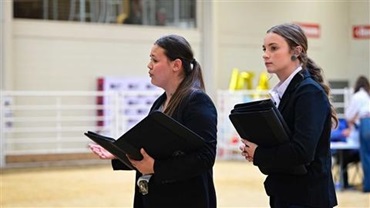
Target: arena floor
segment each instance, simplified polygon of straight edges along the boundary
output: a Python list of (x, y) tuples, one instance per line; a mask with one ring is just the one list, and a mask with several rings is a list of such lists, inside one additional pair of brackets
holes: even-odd
[[(5, 169), (1, 170), (0, 197), (0, 208), (17, 207), (88, 207), (132, 207), (134, 173), (131, 171), (112, 171), (108, 161), (106, 165), (94, 165), (73, 167), (33, 168), (27, 168)], [(268, 207), (268, 198), (265, 193), (263, 187), (264, 175), (261, 174), (256, 167), (245, 161), (218, 161), (215, 166), (214, 172), (218, 201), (218, 207), (222, 208), (241, 207)], [(370, 207), (370, 194), (363, 193), (358, 190), (352, 190), (350, 191), (338, 191), (339, 207), (356, 207), (361, 208)]]

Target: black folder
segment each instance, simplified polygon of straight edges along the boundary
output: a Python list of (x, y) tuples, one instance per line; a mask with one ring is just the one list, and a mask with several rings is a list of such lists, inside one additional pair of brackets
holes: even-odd
[(289, 142), (290, 131), (279, 111), (274, 104), (271, 99), (266, 99), (262, 100), (254, 101), (235, 105), (229, 116), (231, 121), (241, 138), (245, 138), (254, 143), (264, 146), (273, 146), (285, 142)]
[(140, 152), (141, 147), (145, 149), (147, 153), (155, 159), (164, 159), (192, 152), (202, 147), (205, 143), (203, 138), (185, 126), (170, 117), (159, 111), (154, 111), (126, 132), (116, 140), (90, 131), (86, 132), (85, 135), (114, 155), (129, 167), (134, 170), (126, 155), (135, 160), (141, 160), (142, 156)]
[[(262, 146), (269, 147), (284, 143), (289, 142), (291, 133), (280, 112), (271, 99), (262, 99), (264, 100), (252, 101), (252, 102), (236, 104), (230, 113), (229, 118), (241, 138), (245, 138), (252, 142)], [(305, 174), (307, 171), (304, 165), (300, 166), (287, 168), (273, 167), (259, 167), (262, 173), (267, 174), (285, 172), (283, 173), (300, 174)]]

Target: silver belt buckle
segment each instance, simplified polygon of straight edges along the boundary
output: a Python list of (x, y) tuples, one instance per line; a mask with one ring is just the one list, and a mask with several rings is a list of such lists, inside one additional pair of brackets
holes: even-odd
[(143, 195), (144, 195), (148, 194), (149, 190), (148, 184), (150, 179), (152, 175), (144, 175), (140, 177), (139, 178), (137, 182), (137, 185), (139, 189), (139, 192)]

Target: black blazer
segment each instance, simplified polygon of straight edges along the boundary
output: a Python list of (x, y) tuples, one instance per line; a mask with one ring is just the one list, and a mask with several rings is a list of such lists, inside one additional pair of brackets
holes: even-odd
[(305, 164), (309, 173), (302, 175), (278, 174), (272, 174), (268, 175), (264, 183), (266, 191), (268, 195), (277, 197), (284, 201), (299, 205), (303, 205), (313, 207), (334, 207), (337, 203), (331, 168), (330, 137), (331, 128), (330, 103), (322, 87), (315, 81), (312, 78), (307, 70), (303, 70), (296, 74), (287, 88), (281, 100), (278, 108), (292, 132), (291, 142), (270, 148), (257, 147), (254, 157), (254, 165), (260, 166), (279, 167), (287, 167)]
[[(165, 160), (156, 160), (154, 166), (155, 173), (151, 178), (149, 184), (149, 194), (143, 196), (139, 191), (136, 185), (137, 179), (141, 176), (141, 172), (136, 172), (134, 208), (155, 207), (161, 208), (168, 207), (216, 208), (216, 196), (213, 178), (213, 173), (212, 169), (216, 158), (216, 154), (217, 116), (217, 111), (211, 99), (203, 91), (197, 90), (184, 99), (175, 111), (172, 117), (198, 134), (207, 142), (203, 148), (196, 152), (179, 156)], [(162, 94), (153, 104), (151, 111), (159, 109), (166, 99), (166, 95)], [(112, 160), (113, 169), (117, 170), (128, 169), (125, 165), (118, 160)]]

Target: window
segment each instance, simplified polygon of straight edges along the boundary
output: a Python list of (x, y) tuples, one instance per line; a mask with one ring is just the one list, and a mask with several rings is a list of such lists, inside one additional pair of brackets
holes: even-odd
[(14, 0), (13, 6), (14, 12), (14, 18), (38, 19), (47, 20), (72, 21), (120, 24), (152, 25), (161, 26), (168, 26), (186, 28), (196, 28), (196, 0), (71, 0), (67, 1), (49, 0)]

